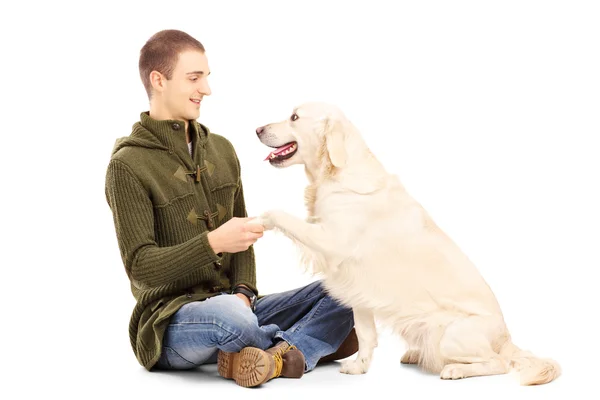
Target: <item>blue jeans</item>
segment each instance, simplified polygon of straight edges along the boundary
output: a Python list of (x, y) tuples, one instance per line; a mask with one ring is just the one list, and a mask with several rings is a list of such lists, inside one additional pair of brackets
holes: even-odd
[(354, 326), (353, 314), (351, 309), (341, 305), (328, 295), (320, 282), (317, 281), (303, 287), (280, 293), (266, 295), (257, 301), (255, 313), (239, 297), (225, 293), (201, 301), (189, 303), (181, 307), (172, 317), (164, 337), (162, 354), (157, 364), (158, 369), (191, 369), (203, 364), (216, 363), (218, 350), (237, 352), (248, 346), (260, 348), (266, 350), (282, 339), (295, 346), (303, 353), (306, 361), (305, 372), (312, 370), (321, 358), (336, 351)]

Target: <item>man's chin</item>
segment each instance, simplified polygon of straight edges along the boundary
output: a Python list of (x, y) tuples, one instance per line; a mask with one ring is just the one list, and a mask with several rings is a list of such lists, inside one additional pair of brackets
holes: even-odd
[(184, 117), (188, 120), (196, 120), (200, 115), (200, 108), (195, 108), (193, 107), (186, 110), (185, 109), (185, 113)]

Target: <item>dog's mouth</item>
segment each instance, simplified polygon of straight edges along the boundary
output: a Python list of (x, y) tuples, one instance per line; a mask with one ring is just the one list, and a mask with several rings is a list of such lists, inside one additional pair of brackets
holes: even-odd
[(286, 144), (282, 146), (278, 147), (267, 156), (264, 161), (268, 161), (272, 164), (277, 164), (282, 162), (292, 157), (297, 151), (298, 147), (297, 142), (293, 141)]

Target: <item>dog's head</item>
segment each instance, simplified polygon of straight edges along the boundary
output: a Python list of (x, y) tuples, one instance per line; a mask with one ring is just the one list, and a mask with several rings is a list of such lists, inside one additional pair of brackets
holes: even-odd
[(345, 166), (347, 158), (346, 140), (349, 130), (349, 122), (339, 108), (330, 104), (315, 102), (309, 102), (296, 107), (286, 119), (257, 128), (256, 133), (262, 143), (274, 149), (266, 158), (273, 166), (282, 168), (297, 164), (303, 164), (313, 171), (326, 166), (341, 168)]
[(359, 132), (338, 107), (323, 102), (309, 102), (296, 107), (286, 119), (259, 127), (256, 132), (261, 142), (273, 149), (266, 158), (273, 166), (282, 168), (297, 164), (304, 164), (311, 180), (321, 180), (336, 176), (336, 180), (348, 189), (358, 193), (370, 193), (382, 187), (386, 173), (366, 145)]

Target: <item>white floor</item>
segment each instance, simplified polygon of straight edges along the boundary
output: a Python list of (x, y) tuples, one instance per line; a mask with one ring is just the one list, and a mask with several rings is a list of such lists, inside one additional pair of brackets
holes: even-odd
[(455, 381), (444, 381), (435, 376), (423, 373), (413, 366), (400, 365), (399, 360), (403, 347), (400, 342), (386, 335), (382, 335), (371, 370), (366, 375), (352, 376), (338, 373), (338, 362), (322, 366), (298, 379), (275, 379), (258, 388), (241, 388), (232, 381), (221, 378), (216, 371), (216, 364), (202, 367), (195, 371), (175, 372), (148, 372), (138, 366), (126, 347), (116, 348), (103, 356), (98, 364), (79, 367), (58, 363), (32, 369), (22, 376), (26, 385), (15, 385), (20, 395), (9, 398), (37, 398), (49, 396), (62, 399), (209, 399), (241, 398), (245, 399), (294, 398), (335, 398), (339, 396), (352, 399), (394, 398), (445, 399), (565, 399), (573, 395), (573, 390), (591, 390), (585, 395), (575, 395), (578, 400), (599, 398), (597, 381), (593, 381), (593, 371), (584, 371), (577, 355), (561, 352), (557, 346), (552, 355), (559, 359), (566, 373), (551, 384), (532, 387), (523, 387), (518, 384), (517, 376), (513, 374), (498, 376), (473, 378)]

